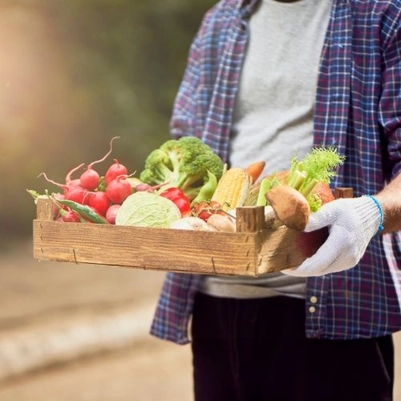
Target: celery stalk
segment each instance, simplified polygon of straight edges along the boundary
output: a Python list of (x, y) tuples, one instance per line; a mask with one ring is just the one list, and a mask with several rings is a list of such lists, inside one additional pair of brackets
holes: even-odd
[(268, 178), (263, 178), (260, 183), (260, 186), (256, 203), (256, 206), (266, 206), (267, 202), (265, 195), (267, 191), (271, 189), (271, 180)]
[(288, 181), (288, 185), (297, 190), (305, 196), (313, 209), (319, 208), (319, 205), (315, 198), (309, 196), (312, 192), (316, 184), (320, 182), (325, 183), (330, 183), (331, 178), (335, 176), (337, 167), (343, 164), (345, 157), (338, 154), (336, 149), (331, 147), (326, 148), (322, 147), (316, 147), (300, 161), (295, 157), (291, 162), (291, 166)]
[(300, 187), (300, 192), (307, 198), (313, 190), (314, 187), (318, 184), (318, 180), (314, 178), (310, 181), (303, 184), (307, 184)]
[(290, 177), (288, 184), (290, 186), (295, 189), (299, 190), (301, 188), (305, 181), (307, 177), (307, 175), (303, 172), (298, 170), (294, 170)]

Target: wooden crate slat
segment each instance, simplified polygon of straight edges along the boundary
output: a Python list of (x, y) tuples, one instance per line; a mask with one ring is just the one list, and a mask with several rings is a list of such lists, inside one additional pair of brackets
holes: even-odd
[(33, 225), (34, 241), (34, 258), (40, 260), (54, 260), (78, 263), (88, 263), (173, 271), (194, 272), (216, 274), (239, 274), (256, 275), (257, 251), (255, 244), (259, 237), (254, 233), (239, 234), (161, 229), (129, 227), (125, 226), (82, 224), (35, 220)]
[(35, 259), (61, 261), (82, 264), (104, 265), (188, 273), (227, 275), (257, 276), (297, 266), (307, 257), (314, 253), (325, 237), (325, 233), (306, 234), (283, 226), (275, 229), (261, 229), (260, 210), (246, 210), (243, 216), (255, 216), (255, 223), (244, 221), (239, 226), (246, 231), (231, 233), (150, 228), (126, 226), (57, 222), (52, 220), (51, 203), (48, 199), (38, 199), (37, 218), (33, 222), (33, 250)]

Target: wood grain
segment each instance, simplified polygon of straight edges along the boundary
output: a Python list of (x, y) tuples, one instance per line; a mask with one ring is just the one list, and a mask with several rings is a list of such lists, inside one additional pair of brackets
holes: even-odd
[[(180, 230), (108, 225), (58, 222), (52, 220), (50, 203), (38, 199), (38, 218), (33, 221), (33, 248), (34, 258), (38, 260), (50, 260), (84, 264), (105, 265), (122, 267), (205, 274), (255, 276), (296, 266), (304, 260), (305, 256), (297, 240), (302, 233), (283, 226), (276, 229), (258, 229), (261, 225), (260, 212), (247, 207), (245, 212), (247, 216), (256, 216), (256, 221), (243, 226), (246, 231), (233, 233)], [(249, 231), (250, 227), (254, 227), (254, 231)]]

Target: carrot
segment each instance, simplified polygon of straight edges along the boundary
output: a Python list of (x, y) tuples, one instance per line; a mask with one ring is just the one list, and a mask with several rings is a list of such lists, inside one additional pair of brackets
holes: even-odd
[(258, 178), (259, 178), (265, 167), (266, 163), (265, 161), (260, 161), (252, 163), (246, 167), (245, 171), (251, 178), (251, 184), (255, 183)]

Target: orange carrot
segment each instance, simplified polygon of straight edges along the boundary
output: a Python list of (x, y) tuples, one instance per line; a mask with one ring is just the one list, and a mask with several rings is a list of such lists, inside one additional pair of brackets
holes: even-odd
[(266, 164), (266, 162), (264, 161), (259, 161), (257, 162), (251, 163), (245, 170), (245, 171), (251, 178), (251, 183), (255, 183), (256, 181), (260, 176), (263, 171)]

